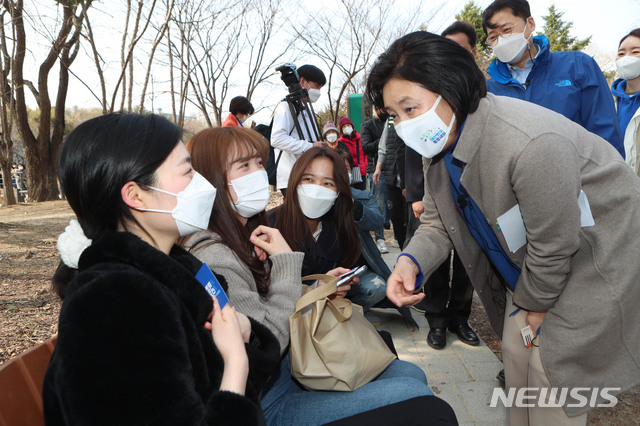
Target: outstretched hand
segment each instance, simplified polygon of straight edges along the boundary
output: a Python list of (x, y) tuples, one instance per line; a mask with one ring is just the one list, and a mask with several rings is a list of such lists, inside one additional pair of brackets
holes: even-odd
[(425, 294), (423, 293), (414, 294), (416, 277), (419, 273), (417, 265), (409, 258), (405, 256), (400, 256), (392, 273), (387, 282), (387, 298), (397, 306), (410, 306), (416, 304), (424, 298)]

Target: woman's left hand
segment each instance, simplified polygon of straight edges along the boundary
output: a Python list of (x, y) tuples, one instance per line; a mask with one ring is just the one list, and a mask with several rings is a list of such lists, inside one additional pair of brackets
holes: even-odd
[[(351, 286), (359, 283), (359, 277), (355, 277), (347, 283), (342, 285), (338, 287), (336, 292), (328, 297), (330, 299), (344, 298), (349, 290), (350, 290)], [(339, 267), (334, 269), (327, 272), (327, 274), (332, 276), (337, 277), (350, 271), (350, 269), (346, 268)], [(318, 285), (322, 285), (325, 283), (321, 281)]]
[(537, 336), (542, 323), (547, 312), (542, 312), (528, 311), (526, 318), (526, 322), (530, 327), (533, 332)]

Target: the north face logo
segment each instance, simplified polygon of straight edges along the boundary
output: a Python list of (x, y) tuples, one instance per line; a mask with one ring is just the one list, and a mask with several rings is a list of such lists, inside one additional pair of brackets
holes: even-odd
[(558, 87), (565, 87), (573, 85), (571, 84), (573, 83), (569, 80), (561, 80), (554, 84)]

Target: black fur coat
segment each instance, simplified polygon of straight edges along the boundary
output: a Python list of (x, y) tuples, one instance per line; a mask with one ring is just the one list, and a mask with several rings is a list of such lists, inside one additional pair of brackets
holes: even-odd
[[(176, 245), (168, 257), (130, 233), (113, 231), (98, 238), (81, 256), (79, 273), (69, 285), (60, 314), (58, 342), (45, 377), (43, 396), (46, 423), (52, 425), (109, 424), (156, 424), (179, 425), (212, 424), (264, 424), (258, 401), (259, 392), (279, 362), (279, 346), (275, 337), (264, 327), (252, 320), (252, 340), (246, 345), (249, 356), (250, 373), (245, 396), (219, 390), (223, 369), (223, 360), (204, 324), (212, 308), (212, 299), (194, 277), (202, 263)], [(219, 276), (222, 286), (226, 289), (226, 282)]]

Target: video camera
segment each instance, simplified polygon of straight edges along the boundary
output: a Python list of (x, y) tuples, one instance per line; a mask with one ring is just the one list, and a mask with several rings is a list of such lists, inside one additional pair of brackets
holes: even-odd
[(300, 78), (297, 72), (297, 68), (295, 64), (291, 63), (286, 63), (276, 68), (276, 72), (277, 71), (281, 73), (281, 79), (289, 90), (289, 94), (290, 93), (302, 92), (303, 89), (299, 82)]

